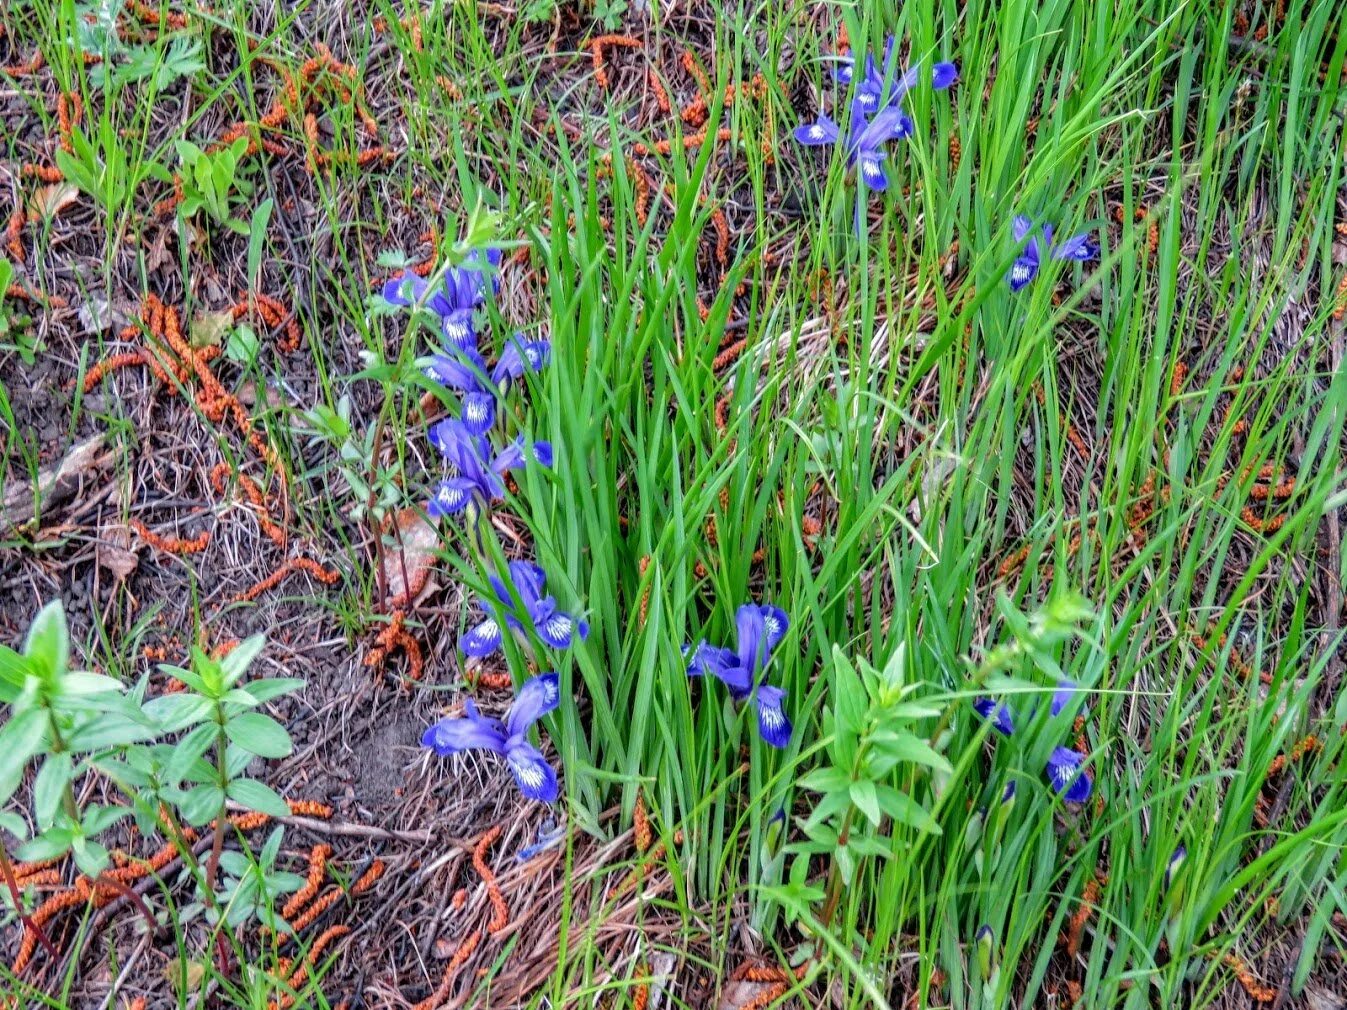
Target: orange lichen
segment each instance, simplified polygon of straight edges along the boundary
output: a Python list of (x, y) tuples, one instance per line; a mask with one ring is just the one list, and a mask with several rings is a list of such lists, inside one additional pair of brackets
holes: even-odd
[(195, 537), (190, 539), (163, 536), (150, 530), (138, 519), (132, 519), (129, 524), (141, 539), (155, 549), (161, 552), (176, 555), (194, 554), (204, 551), (210, 540), (210, 530), (204, 530)]
[(284, 353), (296, 352), (301, 345), (302, 335), (297, 317), (288, 311), (284, 305), (276, 299), (260, 293), (252, 294), (245, 292), (240, 295), (239, 301), (231, 310), (234, 319), (238, 320), (250, 312), (254, 312), (266, 326), (279, 333), (284, 327), (284, 332), (277, 344)]
[(668, 93), (664, 86), (657, 69), (653, 66), (648, 69), (648, 79), (651, 90), (654, 94), (657, 106), (662, 113), (667, 114), (671, 112), (671, 105)]
[(646, 811), (643, 792), (638, 791), (633, 813), (633, 837), (637, 852), (643, 854), (649, 850), (653, 841), (653, 834)]
[(386, 863), (380, 859), (375, 859), (368, 868), (352, 885), (350, 889), (350, 895), (357, 896), (365, 894), (381, 879), (387, 868)]
[(612, 34), (605, 34), (591, 39), (587, 46), (590, 52), (593, 64), (595, 81), (605, 90), (609, 87), (610, 82), (604, 57), (604, 47), (610, 47), (631, 48), (638, 49), (642, 48), (642, 43), (633, 37), (624, 35)]
[(449, 994), (460, 970), (472, 955), (483, 938), (483, 932), (479, 929), (465, 937), (446, 967), (440, 985), (429, 997), (413, 1006), (411, 1010), (435, 1010), (448, 1000)]
[(343, 897), (345, 893), (340, 887), (332, 887), (315, 900), (291, 924), (296, 933), (308, 927)]
[(1277, 998), (1277, 990), (1269, 986), (1265, 986), (1258, 982), (1244, 961), (1236, 953), (1230, 952), (1225, 955), (1221, 961), (1234, 972), (1237, 979), (1251, 999), (1257, 1002), (1271, 1002)]
[(21, 206), (17, 206), (9, 219), (6, 231), (7, 240), (6, 247), (15, 261), (22, 264), (25, 259), (25, 251), (23, 246), (21, 233), (25, 220), (25, 215)]
[(245, 602), (250, 601), (280, 584), (287, 577), (297, 571), (306, 571), (316, 579), (326, 585), (333, 585), (341, 579), (340, 573), (322, 566), (314, 560), (303, 557), (295, 557), (286, 560), (278, 568), (265, 578), (230, 599), (231, 603)]
[[(239, 487), (247, 499), (255, 508), (260, 528), (269, 539), (283, 550), (287, 544), (287, 537), (283, 528), (272, 519), (266, 498), (256, 483), (244, 474), (240, 473), (235, 476)], [(221, 462), (213, 467), (209, 475), (209, 479), (217, 494), (224, 495), (227, 479), (233, 471), (227, 462)]]
[[(642, 594), (639, 606), (639, 618), (640, 624), (643, 628), (647, 620), (650, 591), (651, 587), (647, 585)], [(649, 555), (644, 555), (638, 563), (639, 575), (643, 581), (649, 567), (651, 559)]]
[(1073, 959), (1079, 954), (1083, 932), (1099, 896), (1099, 886), (1097, 881), (1092, 878), (1086, 882), (1081, 900), (1077, 909), (1069, 918), (1065, 935), (1067, 956)]
[(311, 850), (309, 858), (309, 868), (305, 884), (288, 899), (282, 910), (282, 917), (289, 921), (317, 894), (326, 873), (327, 861), (333, 851), (327, 844), (316, 844)]
[(424, 660), (420, 646), (415, 638), (405, 627), (406, 611), (399, 609), (393, 612), (388, 623), (375, 638), (375, 645), (365, 657), (364, 664), (372, 668), (383, 666), (393, 652), (400, 649), (406, 656), (409, 668), (408, 677), (416, 681), (421, 680), (424, 672)]
[(57, 101), (58, 135), (61, 149), (68, 154), (73, 154), (72, 130), (82, 122), (83, 108), (82, 99), (78, 92), (71, 92), (59, 95)]
[(500, 825), (495, 825), (485, 833), (474, 848), (472, 855), (472, 864), (477, 873), (482, 877), (488, 893), (488, 899), (493, 909), (493, 915), (487, 927), (488, 934), (495, 935), (505, 928), (509, 919), (509, 909), (492, 871), (485, 861), (486, 852), (499, 837), (502, 831)]
[(1188, 374), (1188, 367), (1184, 362), (1180, 361), (1175, 363), (1171, 377), (1170, 390), (1171, 397), (1178, 397), (1181, 393)]

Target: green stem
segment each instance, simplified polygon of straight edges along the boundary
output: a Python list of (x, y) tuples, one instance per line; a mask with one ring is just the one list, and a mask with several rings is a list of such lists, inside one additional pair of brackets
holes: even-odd
[(216, 719), (219, 729), (216, 745), (216, 762), (219, 787), (222, 793), (221, 804), (215, 820), (211, 853), (206, 866), (205, 881), (206, 893), (212, 895), (222, 853), (226, 826), (226, 798), (224, 794), (228, 784), (227, 739), (224, 728), (224, 709), (217, 703)]

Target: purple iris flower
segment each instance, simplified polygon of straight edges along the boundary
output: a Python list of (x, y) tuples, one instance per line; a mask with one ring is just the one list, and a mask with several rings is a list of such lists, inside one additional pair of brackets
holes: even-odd
[(552, 466), (553, 453), (549, 443), (541, 441), (527, 445), (519, 438), (495, 454), (490, 443), (482, 434), (474, 433), (463, 420), (447, 419), (439, 422), (430, 429), (428, 438), (454, 470), (454, 474), (440, 482), (433, 497), (427, 506), (427, 513), (435, 518), (455, 514), (474, 504), (480, 508), (504, 496), (505, 488), (501, 474), (523, 467), (529, 457), (544, 467)]
[[(867, 113), (872, 113), (884, 105), (896, 106), (900, 104), (905, 94), (920, 83), (923, 73), (920, 63), (911, 67), (899, 77), (896, 72), (896, 39), (890, 35), (885, 41), (883, 68), (877, 66), (873, 53), (866, 52), (864, 72), (856, 93), (861, 107)], [(932, 87), (937, 90), (947, 89), (958, 80), (958, 69), (954, 63), (938, 62), (933, 65), (930, 76)], [(839, 83), (849, 84), (854, 80), (855, 62), (853, 56), (841, 60), (833, 73)]]
[[(921, 80), (922, 72), (919, 66), (911, 68), (900, 77), (894, 79), (896, 55), (894, 40), (892, 36), (886, 41), (883, 72), (878, 69), (872, 54), (867, 54), (864, 75), (851, 102), (849, 127), (845, 145), (848, 165), (856, 165), (861, 182), (872, 191), (886, 190), (888, 181), (882, 166), (886, 153), (883, 145), (890, 141), (908, 138), (914, 130), (913, 121), (902, 111), (901, 102), (906, 93)], [(801, 125), (794, 130), (796, 141), (806, 146), (836, 145), (841, 138), (841, 130), (835, 121), (821, 113), (815, 122)], [(938, 89), (949, 88), (957, 79), (957, 68), (952, 63), (938, 63), (931, 73), (932, 85)], [(835, 71), (839, 82), (850, 83), (854, 74), (854, 61), (847, 61)]]
[(482, 435), (494, 425), (497, 398), (527, 371), (539, 371), (550, 358), (550, 344), (546, 341), (528, 341), (517, 333), (503, 351), (496, 365), (489, 372), (484, 359), (476, 349), (452, 346), (446, 352), (434, 355), (426, 369), (426, 376), (463, 394), (462, 418), (465, 427), (472, 435)]
[(522, 686), (504, 721), (480, 715), (472, 698), (464, 702), (464, 715), (444, 719), (429, 727), (423, 735), (422, 743), (441, 757), (474, 749), (485, 749), (503, 756), (522, 793), (531, 799), (546, 803), (554, 802), (559, 794), (556, 774), (540, 752), (528, 739), (528, 730), (539, 718), (558, 707), (560, 699), (559, 676), (550, 672), (532, 678)]
[(389, 280), (383, 288), (383, 298), (390, 304), (404, 307), (422, 303), (440, 318), (442, 331), (451, 345), (462, 348), (476, 348), (476, 334), (473, 322), (473, 311), (485, 301), (488, 285), (494, 293), (499, 291), (499, 279), (496, 271), (501, 261), (500, 249), (487, 249), (484, 263), (482, 254), (476, 250), (471, 251), (460, 266), (448, 268), (440, 286), (434, 289), (424, 279), (409, 271)]
[[(518, 599), (528, 625), (547, 646), (559, 649), (567, 648), (577, 638), (584, 641), (589, 630), (586, 622), (558, 609), (554, 597), (544, 594), (545, 574), (539, 566), (527, 561), (513, 561), (508, 564), (509, 588), (496, 574), (489, 577), (495, 599), (482, 598), (483, 607), (490, 614), (498, 608), (503, 612), (506, 626), (523, 636), (526, 630), (524, 621), (516, 614), (513, 598)], [(502, 647), (503, 635), (500, 624), (494, 616), (489, 616), (459, 638), (459, 646), (468, 657), (484, 658)]]
[(1036, 228), (1031, 218), (1018, 214), (1013, 221), (1013, 233), (1016, 243), (1027, 241), (1026, 246), (1014, 262), (1007, 277), (1012, 291), (1019, 291), (1035, 279), (1039, 272), (1042, 259), (1045, 255), (1056, 260), (1088, 261), (1098, 256), (1098, 247), (1090, 241), (1088, 234), (1080, 234), (1054, 245), (1052, 225), (1044, 224)]
[(1082, 769), (1085, 757), (1076, 750), (1059, 746), (1054, 749), (1046, 765), (1045, 773), (1053, 790), (1060, 794), (1065, 801), (1073, 803), (1083, 803), (1088, 800), (1092, 792), (1092, 782)]
[(1175, 877), (1186, 859), (1187, 854), (1186, 847), (1180, 843), (1171, 855), (1166, 868), (1164, 881), (1166, 891), (1172, 886)]
[(684, 650), (690, 655), (687, 672), (692, 678), (710, 673), (726, 684), (736, 702), (743, 702), (752, 698), (756, 704), (760, 734), (769, 745), (782, 749), (788, 745), (792, 730), (791, 724), (782, 707), (787, 692), (765, 683), (765, 671), (774, 650), (789, 629), (789, 617), (779, 608), (765, 605), (745, 604), (736, 611), (737, 649), (732, 650), (699, 642), (695, 648)]
[[(992, 722), (994, 729), (1004, 735), (1009, 736), (1014, 732), (1014, 721), (1011, 708), (1004, 703), (985, 697), (974, 700), (973, 706), (980, 716)], [(1059, 682), (1054, 692), (1050, 707), (1050, 715), (1056, 717), (1068, 705), (1076, 693), (1077, 685), (1072, 681), (1064, 679)], [(1032, 708), (1029, 715), (1032, 719)]]

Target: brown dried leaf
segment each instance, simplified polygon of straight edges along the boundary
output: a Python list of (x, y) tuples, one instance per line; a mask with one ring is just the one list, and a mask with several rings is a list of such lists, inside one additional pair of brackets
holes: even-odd
[(387, 536), (383, 563), (387, 589), (388, 607), (404, 606), (417, 596), (425, 585), (435, 560), (440, 541), (438, 530), (418, 508), (406, 508), (397, 513), (394, 519), (394, 527)]
[(116, 582), (125, 581), (138, 567), (139, 558), (137, 553), (130, 549), (131, 541), (130, 530), (124, 526), (116, 526), (104, 530), (97, 543), (95, 553), (98, 565), (102, 568), (111, 573)]
[(191, 346), (198, 349), (210, 346), (220, 346), (226, 333), (233, 327), (233, 313), (227, 310), (218, 312), (200, 312), (194, 317), (190, 329), (189, 341)]
[(78, 188), (66, 182), (38, 187), (30, 198), (28, 208), (28, 218), (31, 223), (50, 221), (68, 207), (78, 202), (80, 195)]

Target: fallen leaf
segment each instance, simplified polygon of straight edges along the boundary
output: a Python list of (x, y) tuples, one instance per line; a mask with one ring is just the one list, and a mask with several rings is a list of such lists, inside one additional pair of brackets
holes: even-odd
[(37, 475), (36, 488), (25, 482), (16, 482), (7, 488), (0, 515), (0, 529), (23, 525), (33, 519), (35, 503), (39, 503), (43, 512), (49, 512), (72, 497), (78, 492), (86, 477), (110, 460), (113, 453), (104, 453), (105, 435), (99, 434), (72, 446), (60, 462), (43, 470)]
[(190, 345), (197, 349), (209, 346), (220, 346), (225, 335), (233, 325), (233, 313), (226, 310), (218, 312), (204, 312), (196, 315), (191, 324), (189, 338)]
[(110, 572), (117, 582), (125, 581), (138, 568), (139, 558), (137, 553), (130, 549), (131, 541), (130, 531), (127, 527), (118, 525), (103, 531), (95, 549), (96, 560), (100, 567)]
[(437, 529), (418, 508), (406, 508), (397, 513), (394, 519), (394, 528), (387, 536), (383, 563), (387, 592), (388, 606), (392, 608), (404, 606), (420, 593), (436, 560), (440, 539)]
[(49, 221), (79, 200), (80, 192), (77, 187), (69, 183), (64, 182), (39, 187), (33, 194), (28, 204), (28, 220), (35, 223)]
[(1347, 1006), (1342, 997), (1327, 990), (1310, 986), (1305, 991), (1306, 1004), (1309, 1010), (1344, 1010)]

